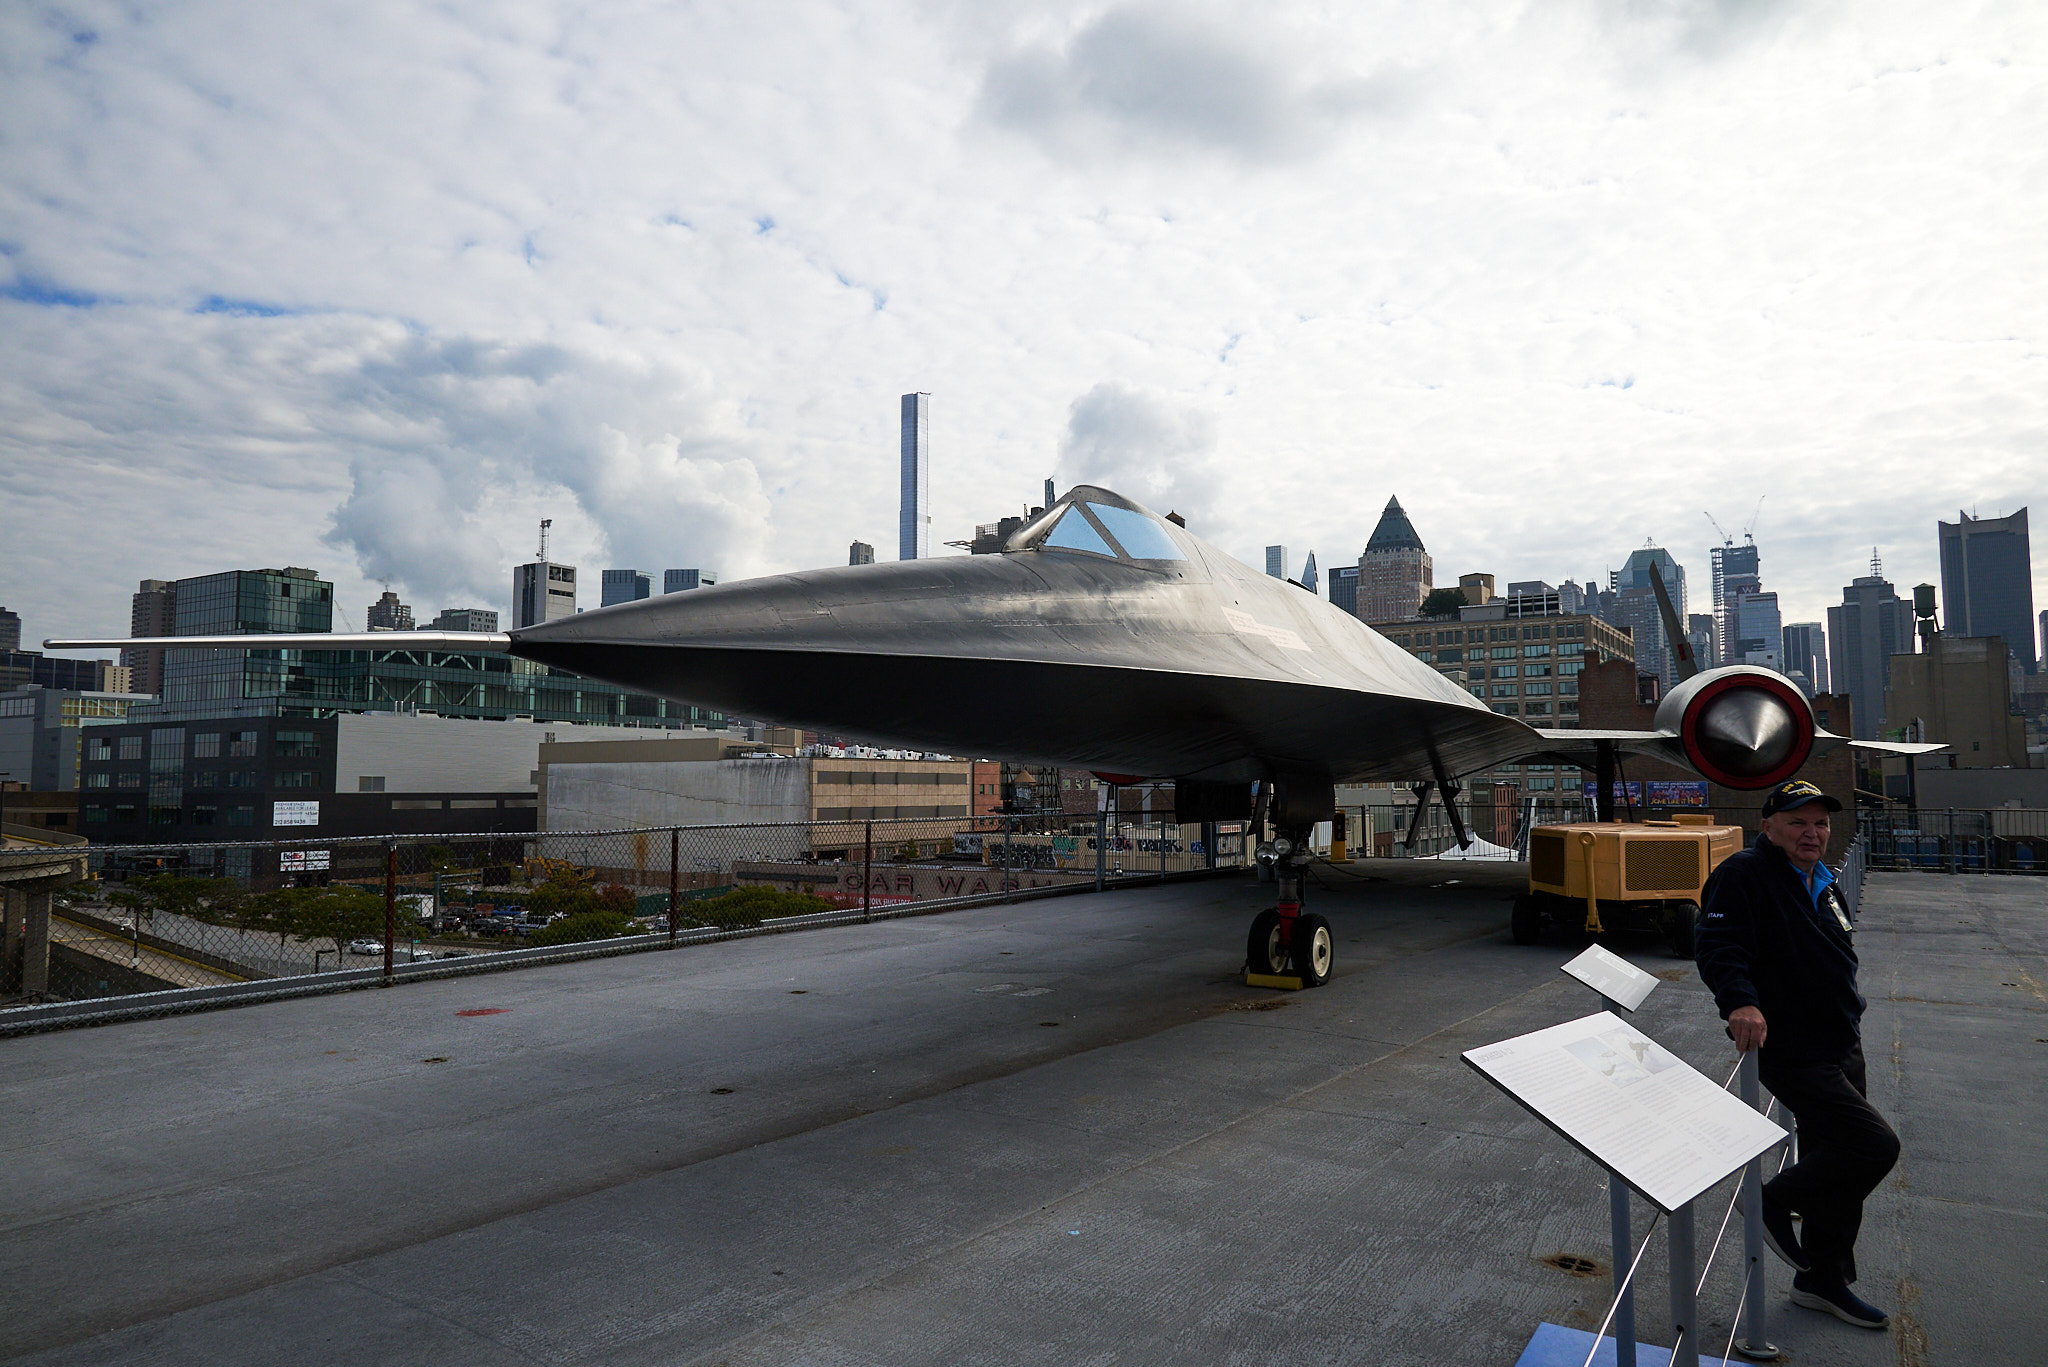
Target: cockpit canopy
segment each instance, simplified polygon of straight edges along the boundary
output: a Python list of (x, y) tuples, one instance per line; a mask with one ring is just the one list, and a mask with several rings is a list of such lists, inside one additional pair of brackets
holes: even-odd
[(1009, 549), (1077, 552), (1111, 558), (1144, 561), (1183, 561), (1188, 558), (1162, 520), (1148, 513), (1097, 498), (1074, 497), (1063, 507), (1058, 507), (1033, 524), (1019, 531)]

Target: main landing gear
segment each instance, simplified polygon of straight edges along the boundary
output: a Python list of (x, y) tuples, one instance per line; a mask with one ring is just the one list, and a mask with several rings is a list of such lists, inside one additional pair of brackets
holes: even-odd
[(1272, 870), (1278, 885), (1278, 906), (1261, 912), (1252, 922), (1247, 945), (1247, 972), (1259, 978), (1298, 978), (1302, 987), (1321, 986), (1329, 980), (1334, 967), (1334, 937), (1327, 919), (1302, 910), (1303, 876), (1311, 857), (1310, 840), (1313, 828), (1282, 828), (1273, 841), (1260, 844), (1255, 856)]

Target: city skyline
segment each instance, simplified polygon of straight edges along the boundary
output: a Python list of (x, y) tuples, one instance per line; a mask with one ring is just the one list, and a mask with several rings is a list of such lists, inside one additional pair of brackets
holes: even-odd
[[(1647, 536), (1706, 584), (1706, 506), (1725, 516), (1771, 491), (1759, 530), (1785, 621), (1817, 621), (1877, 545), (1900, 584), (1939, 583), (1935, 517), (2008, 514), (2039, 496), (2043, 334), (2041, 217), (2048, 191), (2025, 149), (2048, 135), (2048, 21), (2029, 6), (1875, 15), (1743, 6), (1553, 8), (1450, 15), (1259, 6), (959, 12), (875, 2), (851, 36), (754, 12), (721, 27), (684, 8), (636, 23), (578, 13), (547, 40), (458, 0), (436, 16), (310, 9), (223, 25), (203, 0), (151, 21), (110, 10), (87, 28), (25, 14), (0, 111), (39, 136), (1, 170), (0, 501), (19, 511), (1, 594), (35, 636), (120, 629), (135, 582), (242, 565), (321, 564), (351, 625), (386, 585), (415, 605), (506, 603), (534, 519), (554, 517), (557, 556), (583, 566), (713, 563), (730, 579), (837, 562), (824, 548), (875, 535), (893, 508), (897, 394), (930, 391), (934, 544), (1032, 496), (1049, 468), (1174, 512), (1252, 566), (1276, 531), (1340, 565), (1397, 492), (1443, 571), (1556, 581), (1615, 566)], [(922, 166), (886, 209), (873, 199), (874, 167)], [(919, 73), (889, 84), (846, 79), (877, 68)]]

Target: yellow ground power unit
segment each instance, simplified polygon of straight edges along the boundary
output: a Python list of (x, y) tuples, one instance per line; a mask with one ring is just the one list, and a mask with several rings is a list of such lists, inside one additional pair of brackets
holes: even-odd
[(1714, 868), (1746, 843), (1739, 826), (1716, 824), (1711, 814), (1679, 816), (1672, 820), (1623, 823), (1588, 823), (1535, 827), (1529, 837), (1529, 887), (1515, 899), (1511, 926), (1517, 944), (1536, 943), (1546, 927), (1570, 927), (1573, 931), (1599, 934), (1618, 929), (1663, 931), (1678, 957), (1693, 957), (1701, 890)]

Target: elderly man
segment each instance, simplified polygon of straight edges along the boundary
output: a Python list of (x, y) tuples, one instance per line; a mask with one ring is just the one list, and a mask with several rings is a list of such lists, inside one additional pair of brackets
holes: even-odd
[[(1704, 889), (1696, 962), (1739, 1051), (1760, 1049), (1760, 1080), (1797, 1120), (1800, 1158), (1764, 1185), (1762, 1219), (1768, 1244), (1795, 1270), (1791, 1300), (1863, 1328), (1884, 1329), (1889, 1317), (1849, 1290), (1856, 1277), (1854, 1250), (1865, 1198), (1892, 1168), (1900, 1150), (1895, 1132), (1869, 1102), (1859, 1029), (1865, 1003), (1857, 988), (1853, 925), (1823, 857), (1838, 802), (1807, 781), (1791, 781), (1773, 788), (1762, 809), (1761, 831), (1753, 846), (1730, 857), (1715, 871)], [(1792, 1226), (1795, 1213), (1803, 1218), (1803, 1238)]]

